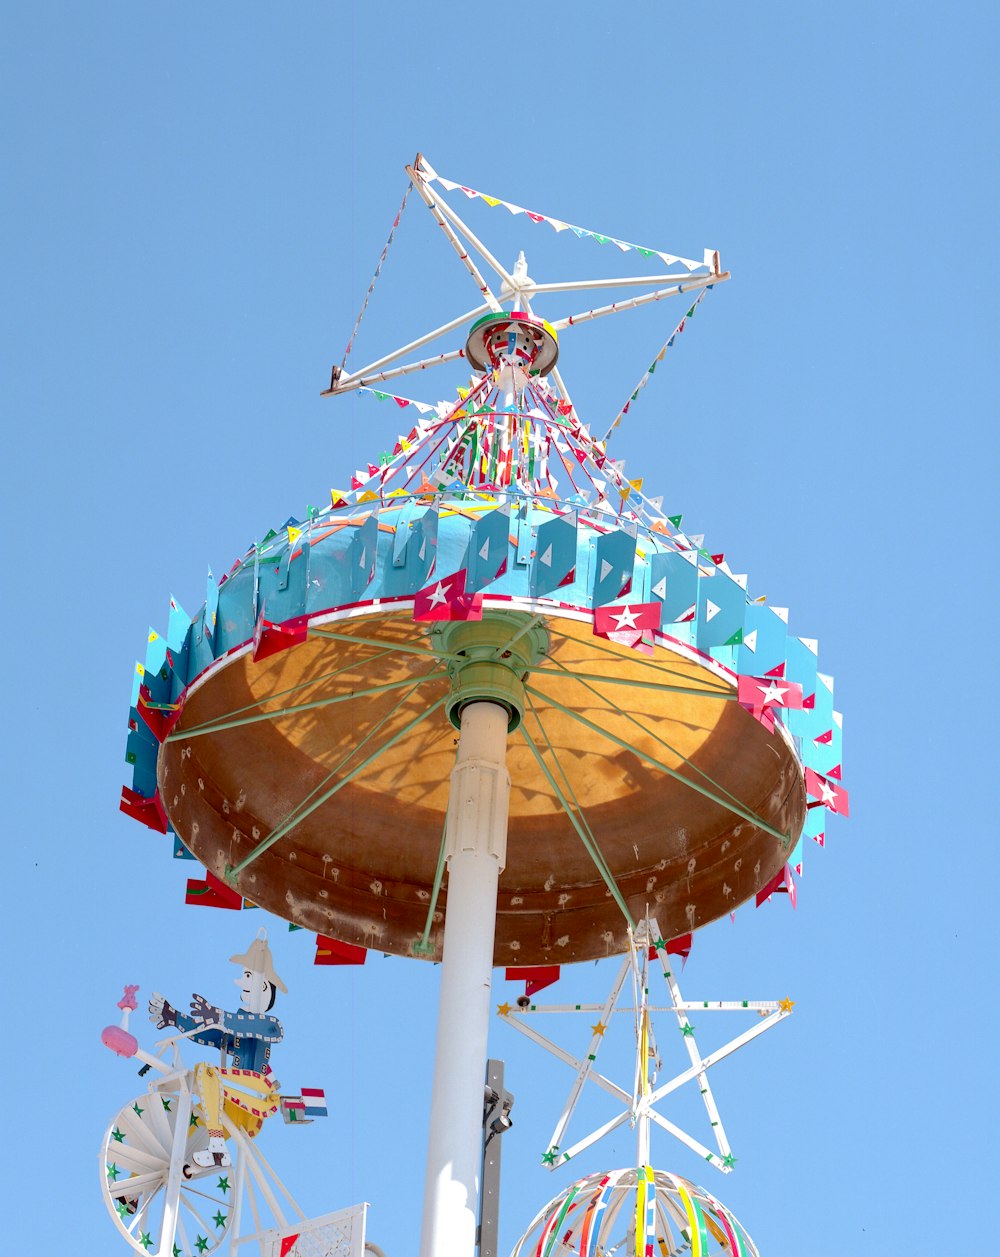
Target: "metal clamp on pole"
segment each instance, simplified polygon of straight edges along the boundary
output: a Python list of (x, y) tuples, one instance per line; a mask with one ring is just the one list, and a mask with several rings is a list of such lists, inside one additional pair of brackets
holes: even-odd
[(477, 1246), (479, 1257), (498, 1257), (498, 1229), (500, 1198), (501, 1142), (500, 1138), (513, 1124), (510, 1115), (514, 1102), (514, 1095), (504, 1089), (504, 1062), (490, 1058), (487, 1063), (483, 1124), (483, 1157), (482, 1161), (479, 1223), (477, 1233)]

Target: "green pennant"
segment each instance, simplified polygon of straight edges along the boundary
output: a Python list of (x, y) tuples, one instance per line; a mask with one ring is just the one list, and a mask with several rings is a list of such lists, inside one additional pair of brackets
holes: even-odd
[(685, 317), (688, 319), (693, 318), (696, 308), (696, 304), (689, 309)]
[(678, 515), (668, 516), (667, 518), (671, 525), (677, 529), (680, 529), (683, 516), (679, 514)]
[(376, 390), (372, 390), (373, 394), (377, 399), (381, 401), (388, 400), (390, 397), (390, 395)]
[(723, 644), (726, 646), (734, 646), (742, 644), (743, 640), (743, 631), (741, 627)]
[(657, 364), (657, 360), (654, 360), (648, 368), (648, 374), (651, 375), (655, 373), (656, 368)]
[(651, 257), (655, 255), (655, 251), (653, 250), (637, 246), (636, 247), (641, 256), (646, 257)]
[(263, 538), (261, 544), (262, 546), (277, 536), (277, 531), (270, 528)]
[(596, 233), (592, 233), (592, 238), (602, 245), (609, 242), (610, 238), (600, 235)]

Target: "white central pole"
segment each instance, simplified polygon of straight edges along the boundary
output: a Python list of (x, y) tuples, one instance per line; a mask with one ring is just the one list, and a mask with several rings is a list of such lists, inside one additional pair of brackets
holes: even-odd
[(420, 1257), (472, 1257), (475, 1250), (482, 1149), (482, 1126), (498, 881), (505, 862), (510, 780), (505, 761), (509, 712), (493, 702), (475, 701), (462, 710), (458, 753), (452, 774), (447, 823), (448, 877), (435, 1067), (432, 1096)]

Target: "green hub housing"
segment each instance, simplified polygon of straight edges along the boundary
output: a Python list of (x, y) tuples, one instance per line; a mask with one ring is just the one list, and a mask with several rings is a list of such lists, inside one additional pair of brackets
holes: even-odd
[(494, 702), (508, 711), (508, 731), (513, 732), (521, 724), (525, 702), (524, 680), (528, 670), (544, 657), (548, 646), (548, 634), (540, 618), (521, 612), (491, 610), (484, 613), (482, 621), (452, 621), (435, 624), (430, 631), (432, 647), (444, 656), (452, 688), (446, 706), (448, 717), (457, 730), (461, 728), (461, 712), (468, 704), (479, 701)]

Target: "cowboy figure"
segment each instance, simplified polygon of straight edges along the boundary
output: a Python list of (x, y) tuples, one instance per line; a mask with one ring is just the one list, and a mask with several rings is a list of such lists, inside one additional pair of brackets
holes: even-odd
[(149, 1002), (149, 1019), (160, 1029), (174, 1025), (199, 1044), (220, 1049), (232, 1058), (229, 1066), (198, 1063), (194, 1075), (209, 1139), (207, 1148), (194, 1153), (193, 1160), (198, 1167), (228, 1166), (232, 1163), (225, 1145), (223, 1115), (251, 1139), (259, 1132), (266, 1118), (278, 1110), (278, 1083), (272, 1080), (269, 1062), (271, 1045), (283, 1039), (282, 1023), (269, 1014), (278, 990), (287, 994), (287, 989), (274, 970), (266, 933), (262, 928), (244, 955), (234, 955), (230, 959), (242, 968), (234, 984), (239, 988), (242, 1010), (232, 1014), (210, 1004), (202, 995), (192, 995), (190, 1016), (180, 1012), (155, 992)]

